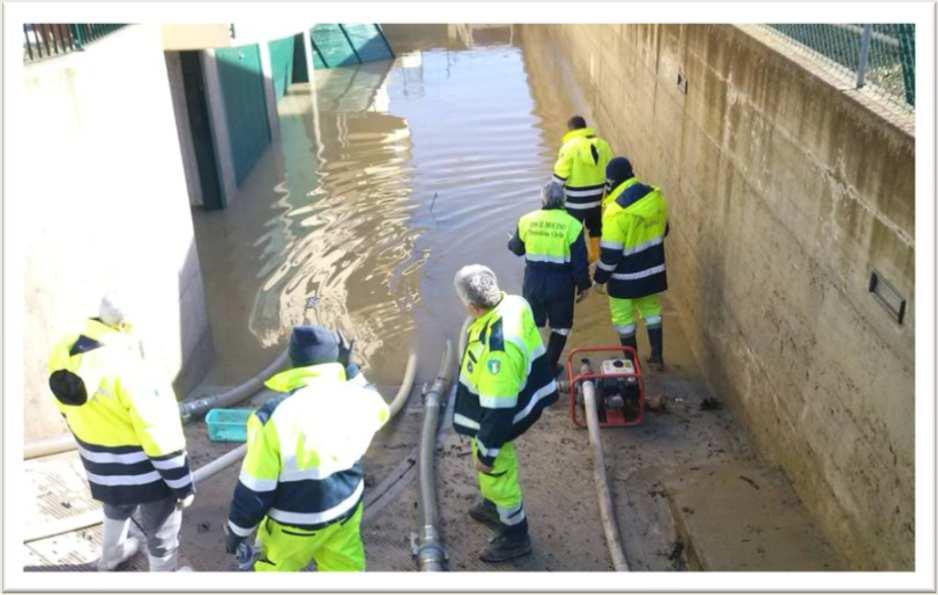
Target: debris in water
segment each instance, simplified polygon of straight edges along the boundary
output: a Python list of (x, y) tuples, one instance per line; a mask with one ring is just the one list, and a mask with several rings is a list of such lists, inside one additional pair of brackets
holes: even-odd
[(320, 302), (320, 298), (316, 296), (311, 296), (306, 299), (305, 305), (305, 309), (309, 309), (314, 308), (318, 306)]
[(200, 533), (208, 533), (211, 527), (209, 522), (205, 521), (198, 523), (197, 528), (197, 532)]
[(750, 478), (743, 475), (741, 475), (737, 476), (742, 480), (748, 483), (757, 490), (761, 489), (760, 488), (758, 484), (753, 480)]
[(432, 214), (435, 203), (438, 197), (438, 193), (434, 191), (434, 194), (429, 206), (429, 210)]
[(722, 403), (716, 399), (711, 397), (706, 397), (701, 401), (700, 408), (702, 410), (718, 410), (722, 408)]

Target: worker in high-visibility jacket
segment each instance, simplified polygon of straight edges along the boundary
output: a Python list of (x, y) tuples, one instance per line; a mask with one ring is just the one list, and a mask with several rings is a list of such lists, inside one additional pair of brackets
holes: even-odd
[(232, 499), (227, 527), (226, 550), (234, 555), (243, 541), (256, 529), (259, 555), (253, 566), (255, 571), (300, 571), (314, 561), (319, 571), (364, 571), (365, 559), (360, 533), (364, 484), (362, 459), (373, 437), (389, 417), (388, 405), (351, 360), (351, 347), (340, 334), (318, 326), (296, 326), (292, 332), (288, 351), (293, 368), (275, 375), (266, 382), (267, 387), (282, 394), (252, 413), (247, 424), (247, 450)]
[(518, 462), (514, 441), (539, 419), (542, 410), (558, 400), (557, 387), (530, 307), (522, 297), (504, 294), (499, 288), (495, 274), (484, 265), (468, 265), (456, 272), (455, 283), (457, 293), (473, 320), (467, 331), (465, 351), (461, 354), (460, 373), (455, 401), (454, 428), (460, 434), (470, 437), (472, 453), (482, 500), (469, 510), (470, 517), (498, 531), (478, 557), (494, 564), (531, 553), (531, 546), (519, 478)]
[(623, 346), (631, 346), (637, 350), (636, 333), (636, 311), (644, 320), (651, 349), (648, 362), (661, 372), (664, 368), (663, 344), (662, 307), (658, 294), (667, 289), (664, 240), (668, 232), (667, 204), (659, 188), (641, 183), (635, 177), (630, 163), (625, 157), (616, 157), (608, 164), (606, 172), (608, 186), (604, 204), (601, 255), (593, 277), (596, 284), (607, 284), (612, 322)]
[(99, 571), (112, 571), (140, 550), (140, 538), (128, 535), (132, 515), (139, 511), (137, 524), (145, 535), (150, 571), (178, 571), (178, 551), (182, 512), (193, 501), (194, 489), (177, 402), (171, 386), (158, 380), (144, 359), (140, 341), (133, 335), (127, 314), (128, 297), (118, 292), (112, 292), (102, 300), (98, 317), (87, 320), (82, 330), (68, 334), (53, 347), (48, 365), (50, 389), (60, 410), (76, 440), (81, 461), (86, 470), (92, 497), (104, 505), (102, 553), (97, 565)]
[(606, 165), (614, 155), (607, 141), (597, 136), (595, 130), (586, 126), (586, 120), (580, 116), (573, 116), (568, 121), (568, 132), (564, 135), (558, 157), (553, 169), (553, 181), (564, 188), (568, 212), (584, 224), (588, 231), (589, 241), (587, 245), (589, 262), (594, 263), (598, 257), (601, 232), (601, 201), (603, 197)]
[(559, 186), (551, 183), (544, 187), (541, 194), (542, 208), (523, 215), (519, 220), (516, 231), (509, 241), (508, 248), (518, 256), (524, 256), (526, 263), (523, 282), (522, 295), (531, 307), (535, 324), (539, 329), (549, 323), (551, 331), (548, 342), (547, 359), (555, 375), (559, 370), (559, 360), (574, 322), (574, 304), (585, 298), (591, 285), (582, 224), (564, 210), (564, 195)]

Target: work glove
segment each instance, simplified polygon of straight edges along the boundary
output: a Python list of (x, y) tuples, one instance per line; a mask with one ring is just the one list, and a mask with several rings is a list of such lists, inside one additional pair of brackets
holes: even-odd
[(350, 343), (340, 330), (337, 331), (338, 341), (338, 362), (347, 368), (351, 362), (351, 357), (355, 342), (353, 339)]
[(236, 554), (239, 546), (246, 538), (239, 536), (232, 532), (226, 524), (225, 529), (225, 549), (228, 554)]
[(183, 498), (177, 499), (176, 504), (176, 509), (180, 511), (185, 509), (189, 507), (193, 503), (195, 495), (193, 492)]

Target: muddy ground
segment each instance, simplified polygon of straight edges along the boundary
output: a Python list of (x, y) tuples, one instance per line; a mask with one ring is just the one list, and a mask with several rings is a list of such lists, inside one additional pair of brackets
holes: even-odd
[[(685, 568), (684, 546), (677, 534), (661, 480), (676, 469), (729, 461), (756, 461), (748, 440), (727, 409), (704, 410), (700, 404), (710, 397), (690, 356), (675, 349), (666, 373), (648, 376), (647, 394), (665, 396), (665, 410), (647, 411), (642, 425), (602, 430), (607, 467), (628, 561), (634, 570), (679, 570)], [(568, 401), (565, 394), (518, 443), (522, 484), (534, 548), (533, 555), (501, 566), (506, 570), (612, 570), (600, 524), (586, 429), (575, 428), (570, 418)], [(411, 537), (418, 525), (415, 447), (422, 418), (421, 386), (430, 378), (418, 378), (406, 408), (376, 438), (366, 458), (366, 519), (363, 531), (369, 571), (411, 571), (417, 569), (411, 554)], [(497, 570), (475, 558), (491, 533), (464, 514), (477, 495), (468, 441), (458, 436), (444, 422), (437, 452), (438, 493), (442, 528), (451, 570)], [(196, 570), (234, 570), (234, 560), (224, 552), (223, 528), (239, 468), (237, 464), (199, 486), (196, 501), (186, 512), (182, 536), (182, 561)], [(79, 569), (97, 555), (98, 528), (58, 538), (55, 555), (39, 541), (30, 547), (47, 553), (34, 569), (64, 564), (66, 569)], [(200, 467), (236, 446), (208, 441), (204, 423), (196, 422), (185, 426), (193, 468)], [(674, 325), (668, 327), (666, 338), (674, 343), (680, 340), (680, 330)], [(390, 400), (398, 386), (380, 386), (381, 393)], [(142, 555), (128, 569), (146, 568)], [(257, 397), (243, 406), (258, 406), (261, 400)], [(598, 343), (610, 342), (611, 336), (592, 339)]]

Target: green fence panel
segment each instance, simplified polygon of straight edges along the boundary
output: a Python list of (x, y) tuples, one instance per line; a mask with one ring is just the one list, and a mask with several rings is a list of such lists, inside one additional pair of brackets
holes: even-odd
[(282, 39), (270, 41), (269, 46), (271, 62), (271, 72), (275, 94), (275, 98), (279, 100), (285, 93), (291, 82), (293, 69), (294, 51), (294, 37), (290, 36)]
[(365, 62), (392, 59), (393, 56), (385, 40), (377, 28), (374, 24), (343, 24), (347, 34), (356, 50), (361, 61)]
[(323, 56), (313, 37), (313, 29), (310, 29), (310, 39), (314, 70), (325, 69), (329, 67), (324, 60)]
[(255, 44), (233, 48), (222, 48), (215, 50), (215, 55), (224, 102), (232, 155), (234, 164), (236, 183), (240, 186), (271, 140), (267, 116), (265, 94), (259, 46)]
[(332, 68), (353, 65), (360, 63), (353, 48), (345, 34), (337, 24), (317, 24), (311, 31), (311, 35), (314, 46), (314, 54), (317, 48), (319, 54), (315, 68)]

